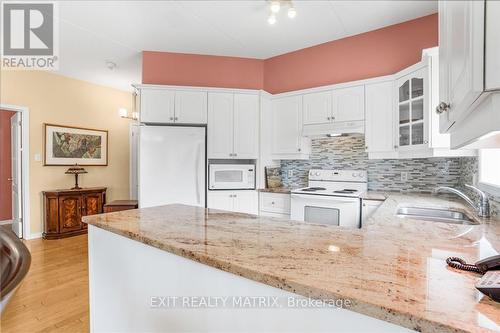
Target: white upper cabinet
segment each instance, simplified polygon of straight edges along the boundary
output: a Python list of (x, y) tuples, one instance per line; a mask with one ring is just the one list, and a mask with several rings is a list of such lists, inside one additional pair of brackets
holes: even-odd
[(374, 153), (388, 153), (386, 157), (390, 157), (389, 154), (395, 153), (394, 130), (395, 129), (394, 122), (394, 84), (392, 80), (384, 82), (365, 85), (366, 116), (365, 117), (365, 137), (366, 149), (369, 154)]
[(302, 136), (302, 96), (292, 96), (280, 98), (273, 100), (272, 115), (272, 153), (276, 159), (302, 159), (307, 158), (310, 151), (310, 141)]
[(208, 157), (216, 159), (254, 159), (258, 158), (258, 141), (259, 121), (259, 96), (250, 94), (216, 93), (208, 93)]
[(140, 89), (140, 121), (146, 123), (163, 123), (174, 122), (175, 91), (157, 88)]
[(197, 124), (207, 124), (207, 92), (201, 91), (176, 91), (175, 96), (175, 115), (174, 119), (176, 123)]
[(333, 90), (333, 114), (332, 118), (335, 122), (358, 121), (363, 121), (365, 116), (364, 91), (364, 86), (356, 86), (352, 87), (337, 89)]
[(234, 133), (233, 124), (234, 94), (230, 93), (208, 93), (208, 124), (207, 128), (208, 138), (208, 158), (233, 158), (233, 138)]
[(236, 158), (247, 159), (253, 159), (258, 158), (259, 126), (259, 96), (247, 94), (236, 94), (234, 97), (234, 153)]
[(166, 88), (156, 87), (142, 87), (140, 90), (140, 121), (144, 123), (173, 123), (196, 124), (207, 124), (207, 91), (183, 91)]
[(397, 144), (400, 149), (413, 149), (426, 147), (428, 143), (428, 95), (427, 67), (423, 67), (413, 72), (400, 77), (396, 80), (397, 92), (397, 101), (396, 105), (397, 125), (396, 129), (398, 140)]
[(439, 79), (441, 108), (443, 112), (440, 125), (441, 131), (446, 131), (455, 122), (464, 118), (470, 110), (470, 107), (483, 91), (483, 74), (484, 66), (483, 62), (484, 48), (484, 1), (439, 1), (439, 18), (440, 72)]
[(330, 91), (321, 92), (306, 94), (303, 97), (303, 125), (319, 124), (328, 123), (332, 121), (332, 95)]
[(500, 139), (500, 101), (500, 44), (498, 34), (500, 30), (500, 3), (496, 1), (476, 0), (478, 1), (439, 1), (439, 19), (440, 69), (439, 73), (440, 93), (439, 103), (434, 107), (436, 112), (440, 115), (440, 131), (450, 133), (451, 148), (499, 148), (498, 143)]

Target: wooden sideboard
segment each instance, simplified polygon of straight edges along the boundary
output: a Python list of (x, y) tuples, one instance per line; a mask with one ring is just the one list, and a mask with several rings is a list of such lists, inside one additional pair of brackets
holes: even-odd
[(136, 200), (116, 200), (105, 204), (104, 207), (104, 213), (114, 212), (127, 210), (136, 209), (138, 208), (138, 201)]
[(98, 214), (103, 213), (103, 207), (106, 202), (106, 187), (97, 187), (93, 188), (86, 188), (75, 190), (63, 190), (43, 191), (44, 203), (44, 227), (43, 238), (48, 239), (57, 239), (82, 234), (87, 232), (87, 225), (82, 222), (82, 216)]

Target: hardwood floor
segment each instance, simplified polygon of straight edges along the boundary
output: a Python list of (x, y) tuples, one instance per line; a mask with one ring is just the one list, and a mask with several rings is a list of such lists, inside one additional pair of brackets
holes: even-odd
[(40, 239), (24, 241), (32, 255), (31, 267), (28, 274), (11, 300), (1, 318), (0, 331), (17, 333), (22, 332), (89, 332), (88, 270), (87, 234), (58, 240), (44, 240)]

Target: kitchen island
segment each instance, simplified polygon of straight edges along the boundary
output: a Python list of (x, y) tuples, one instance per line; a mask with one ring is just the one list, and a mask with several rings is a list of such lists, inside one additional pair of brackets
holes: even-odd
[[(376, 331), (471, 332), (494, 331), (500, 329), (500, 303), (495, 303), (473, 287), (480, 277), (474, 273), (456, 271), (447, 267), (445, 261), (447, 256), (460, 256), (470, 263), (500, 251), (500, 222), (495, 220), (481, 220), (479, 225), (459, 225), (403, 219), (393, 215), (398, 206), (404, 203), (469, 210), (461, 202), (425, 195), (388, 194), (384, 203), (362, 228), (353, 230), (181, 205), (171, 205), (85, 217), (85, 222), (89, 224), (89, 247), (91, 327), (93, 331), (268, 331)], [(325, 300), (327, 307), (300, 301), (309, 299)], [(238, 302), (244, 296), (262, 303), (246, 305)], [(221, 303), (225, 296), (231, 306)]]

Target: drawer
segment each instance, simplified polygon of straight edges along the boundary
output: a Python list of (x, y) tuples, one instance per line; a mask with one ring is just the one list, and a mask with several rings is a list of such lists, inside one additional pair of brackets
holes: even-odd
[(288, 214), (278, 213), (262, 211), (262, 209), (259, 213), (260, 216), (267, 217), (282, 218), (280, 219), (290, 220), (290, 215)]
[(286, 214), (290, 214), (290, 194), (268, 193), (264, 192), (260, 192), (260, 210), (266, 212)]

